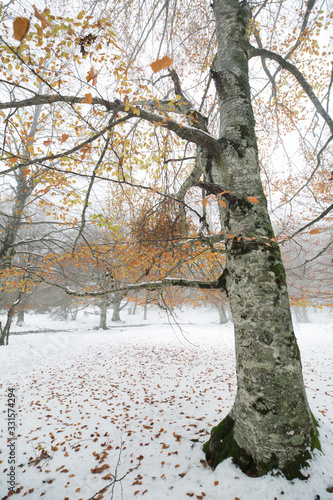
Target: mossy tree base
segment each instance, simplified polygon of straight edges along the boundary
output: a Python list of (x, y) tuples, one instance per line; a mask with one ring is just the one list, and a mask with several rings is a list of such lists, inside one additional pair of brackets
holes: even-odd
[[(288, 480), (297, 478), (302, 479), (307, 479), (301, 472), (301, 468), (308, 466), (308, 461), (311, 457), (310, 449), (305, 449), (304, 452), (298, 454), (292, 461), (281, 466), (278, 457), (273, 453), (269, 462), (263, 463), (256, 463), (255, 459), (247, 452), (238, 445), (234, 436), (234, 429), (235, 423), (232, 417), (229, 415), (212, 429), (210, 439), (204, 444), (203, 449), (206, 455), (206, 458), (210, 465), (215, 468), (219, 464), (226, 459), (231, 457), (234, 464), (240, 467), (240, 469), (248, 475), (254, 477), (262, 476), (273, 470), (283, 473)], [(321, 449), (318, 437), (317, 427), (316, 426), (312, 438), (312, 447)]]

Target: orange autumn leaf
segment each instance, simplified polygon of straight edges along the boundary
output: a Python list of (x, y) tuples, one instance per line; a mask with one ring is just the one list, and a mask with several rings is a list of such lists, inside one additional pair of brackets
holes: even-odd
[(257, 197), (253, 196), (251, 196), (247, 197), (248, 200), (253, 203), (259, 203), (259, 201)]
[(24, 17), (18, 17), (14, 19), (13, 25), (13, 29), (14, 33), (13, 35), (16, 40), (21, 41), (24, 39), (28, 32), (30, 27), (30, 20)]
[(166, 56), (162, 57), (164, 58), (158, 59), (152, 63), (150, 65), (154, 73), (156, 73), (165, 68), (170, 66), (172, 64), (173, 60), (173, 59), (166, 55)]
[(204, 208), (205, 206), (206, 208), (208, 201), (208, 200), (209, 199), (205, 198), (201, 200), (201, 202)]
[(81, 157), (81, 159), (84, 159), (87, 153), (91, 151), (91, 145), (90, 143), (88, 144), (84, 144), (80, 150), (82, 154)]
[(63, 133), (60, 139), (59, 139), (61, 143), (62, 143), (66, 142), (69, 137), (69, 135), (64, 133), (64, 135)]
[(48, 139), (44, 141), (43, 140), (43, 144), (47, 147), (51, 145), (51, 144), (55, 144), (53, 143), (55, 142), (49, 139)]
[(92, 95), (91, 93), (87, 93), (86, 95), (85, 93), (85, 97), (81, 102), (83, 103), (92, 104)]
[(320, 230), (318, 227), (317, 229), (313, 229), (309, 231), (309, 234), (317, 234), (321, 231)]
[(54, 28), (54, 25), (48, 21), (46, 17), (43, 14), (39, 12), (35, 5), (33, 5), (34, 10), (34, 14), (36, 18), (40, 20), (42, 24), (42, 27), (43, 29), (47, 27), (48, 26)]
[(91, 144), (89, 143), (85, 144), (84, 143), (82, 147), (81, 147), (80, 151), (86, 151), (90, 149), (91, 149)]
[(86, 78), (87, 82), (88, 82), (92, 81), (92, 85), (96, 85), (97, 83), (97, 74), (94, 68), (92, 67), (91, 67)]
[(219, 483), (219, 481), (214, 481), (214, 486), (217, 486)]
[(220, 204), (225, 208), (227, 208), (227, 204), (224, 200), (220, 200)]

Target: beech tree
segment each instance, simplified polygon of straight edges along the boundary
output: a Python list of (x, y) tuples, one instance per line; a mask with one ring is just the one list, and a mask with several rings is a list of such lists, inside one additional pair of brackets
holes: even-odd
[[(277, 239), (274, 235), (260, 173), (261, 152), (258, 148), (252, 103), (259, 103), (258, 125), (269, 124), (273, 113), (278, 127), (282, 126), (281, 114), (293, 124), (302, 115), (289, 108), (304, 102), (315, 111), (321, 132), (313, 156), (316, 160), (308, 182), (315, 174), (333, 136), (333, 122), (323, 101), (330, 92), (330, 73), (325, 65), (318, 81), (307, 70), (317, 57), (318, 45), (315, 38), (329, 26), (329, 13), (315, 8), (316, 0), (303, 3), (262, 1), (214, 0), (213, 4), (185, 2), (107, 2), (102, 10), (94, 3), (89, 13), (84, 11), (64, 19), (55, 12), (31, 10), (38, 22), (34, 25), (23, 12), (14, 21), (14, 37), (19, 43), (14, 46), (5, 24), (2, 40), (2, 62), (6, 70), (3, 92), (7, 97), (0, 105), (8, 126), (16, 126), (14, 114), (37, 105), (49, 110), (52, 126), (47, 130), (54, 135), (44, 141), (48, 151), (35, 144), (32, 158), (27, 159), (4, 150), (5, 174), (33, 165), (42, 165), (52, 174), (88, 181), (77, 240), (84, 235), (91, 190), (96, 180), (131, 186), (178, 203), (183, 236), (176, 245), (204, 245), (210, 253), (223, 252), (226, 257), (223, 273), (217, 263), (214, 279), (183, 278), (177, 262), (164, 274), (144, 277), (137, 283), (115, 288), (111, 292), (161, 289), (174, 286), (226, 291), (234, 320), (237, 376), (237, 395), (231, 412), (213, 431), (204, 448), (209, 463), (214, 466), (230, 456), (243, 470), (259, 476), (277, 468), (289, 478), (299, 477), (314, 447), (320, 448), (315, 421), (309, 407), (304, 387), (300, 355), (292, 325), (285, 272)], [(263, 89), (251, 96), (249, 65), (258, 58), (273, 92), (268, 98)], [(198, 235), (188, 234), (185, 221), (189, 213), (197, 219)], [(214, 204), (213, 215), (219, 214), (219, 227), (212, 227), (208, 209)], [(303, 230), (330, 213), (331, 205), (320, 212)], [(33, 87), (42, 81), (44, 93), (36, 92)], [(77, 295), (90, 296), (99, 294), (88, 290)], [(287, 15), (292, 16), (293, 31), (289, 27)], [(285, 36), (279, 35), (285, 25), (289, 29)], [(301, 60), (305, 53), (309, 58), (305, 64)], [(212, 82), (215, 87), (215, 96), (210, 91)]]

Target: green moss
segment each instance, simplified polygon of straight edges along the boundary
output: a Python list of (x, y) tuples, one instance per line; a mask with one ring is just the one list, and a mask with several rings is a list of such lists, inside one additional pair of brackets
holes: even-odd
[(321, 451), (321, 446), (319, 438), (318, 426), (318, 422), (316, 420), (314, 416), (311, 411), (311, 415), (313, 423), (314, 430), (311, 433), (311, 450), (317, 449)]
[(234, 420), (229, 415), (217, 425), (212, 428), (210, 440), (203, 445), (203, 450), (206, 455), (207, 460), (213, 468), (215, 467), (224, 460), (231, 457), (234, 463), (240, 467), (244, 471), (251, 471), (251, 473), (255, 473), (254, 463), (252, 457), (245, 452), (237, 443), (234, 438), (233, 429), (234, 431)]
[[(210, 465), (215, 468), (220, 463), (226, 459), (231, 457), (234, 464), (238, 465), (242, 471), (254, 477), (258, 476), (262, 476), (274, 470), (279, 474), (284, 474), (287, 479), (290, 480), (298, 478), (303, 480), (307, 478), (301, 473), (301, 469), (308, 466), (308, 461), (311, 457), (311, 451), (307, 449), (301, 452), (288, 463), (280, 467), (278, 457), (273, 453), (268, 462), (263, 462), (255, 463), (254, 459), (243, 449), (238, 445), (234, 437), (234, 420), (228, 415), (225, 419), (212, 429), (210, 439), (204, 444), (203, 449), (207, 460)], [(311, 450), (315, 448), (321, 450), (319, 440), (316, 420), (312, 417), (314, 425), (314, 429), (311, 434)]]

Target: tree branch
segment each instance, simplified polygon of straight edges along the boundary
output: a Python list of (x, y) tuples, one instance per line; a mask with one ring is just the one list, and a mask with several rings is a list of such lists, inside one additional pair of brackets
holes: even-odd
[(256, 48), (250, 45), (250, 57), (262, 56), (275, 61), (284, 69), (290, 72), (296, 79), (306, 93), (319, 114), (321, 115), (330, 129), (331, 134), (333, 134), (333, 121), (330, 116), (314, 93), (312, 88), (303, 75), (296, 67), (281, 56), (269, 50), (262, 48)]
[(116, 292), (126, 292), (126, 293), (144, 290), (149, 290), (154, 291), (176, 286), (186, 288), (195, 288), (211, 290), (212, 289), (225, 289), (224, 281), (224, 277), (223, 273), (217, 280), (208, 281), (196, 280), (189, 280), (181, 278), (167, 278), (154, 282), (147, 282), (116, 287), (101, 291), (95, 292), (79, 292), (57, 283), (53, 283), (44, 278), (43, 276), (39, 274), (35, 276), (42, 282), (54, 287), (59, 288), (66, 292), (69, 295), (77, 297), (99, 297), (115, 293)]
[(287, 238), (289, 240), (294, 238), (295, 236), (304, 231), (326, 216), (329, 212), (333, 210), (333, 204), (332, 204), (317, 217), (304, 226), (297, 230), (294, 234)]

